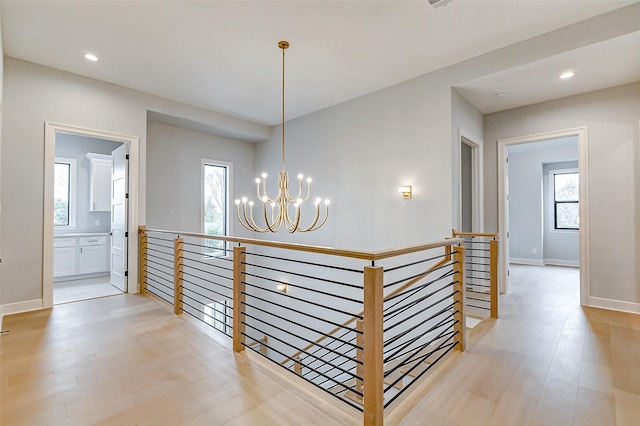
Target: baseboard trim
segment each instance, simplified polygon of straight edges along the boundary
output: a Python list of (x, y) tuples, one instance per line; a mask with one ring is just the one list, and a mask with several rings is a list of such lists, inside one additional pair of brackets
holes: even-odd
[(589, 296), (587, 301), (589, 307), (599, 308), (618, 311), (632, 313), (640, 314), (640, 303), (629, 302), (603, 298)]
[(580, 267), (580, 263), (581, 262), (572, 260), (554, 259), (546, 259), (545, 257), (544, 261), (544, 265), (562, 266), (573, 267)]
[(32, 300), (1, 305), (0, 306), (0, 318), (6, 315), (32, 311), (39, 310), (43, 308), (43, 299), (35, 299), (37, 300)]
[(518, 264), (530, 265), (535, 266), (544, 266), (544, 261), (542, 260), (530, 259), (520, 258), (516, 258), (510, 257), (509, 259), (509, 263)]

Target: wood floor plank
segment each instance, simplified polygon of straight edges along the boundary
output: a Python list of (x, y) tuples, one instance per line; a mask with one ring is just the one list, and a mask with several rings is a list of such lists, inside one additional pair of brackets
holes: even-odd
[(614, 391), (614, 398), (616, 422), (616, 426), (637, 426), (640, 415), (640, 395), (627, 392), (616, 389)]
[(601, 392), (580, 386), (578, 392), (576, 407), (574, 418), (574, 425), (579, 426), (591, 426), (616, 425), (616, 420), (614, 399), (612, 394)]

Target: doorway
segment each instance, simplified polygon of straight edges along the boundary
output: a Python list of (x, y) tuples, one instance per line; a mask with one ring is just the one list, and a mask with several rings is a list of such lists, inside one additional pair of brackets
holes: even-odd
[(483, 232), (484, 227), (483, 210), (483, 198), (482, 194), (483, 188), (483, 158), (482, 141), (460, 127), (459, 132), (459, 150), (458, 167), (459, 173), (458, 204), (459, 205), (455, 229), (462, 232)]
[[(547, 234), (547, 240), (561, 236), (575, 236), (579, 239), (577, 261), (572, 264), (571, 259), (565, 259), (565, 266), (580, 266), (580, 296), (581, 304), (586, 304), (588, 292), (588, 235), (589, 219), (588, 215), (587, 128), (580, 128), (543, 134), (498, 140), (498, 191), (499, 213), (500, 255), (500, 292), (509, 291), (509, 275), (510, 253), (517, 253), (516, 262), (534, 265), (544, 265), (546, 259), (549, 264), (558, 263), (558, 259), (549, 258), (544, 252), (544, 233), (553, 227), (553, 231)], [(557, 170), (558, 174), (577, 171), (579, 202), (569, 208), (576, 208), (579, 219), (579, 226), (556, 222), (555, 213), (558, 205), (549, 198), (554, 192), (552, 178)], [(540, 161), (539, 165), (534, 164), (531, 147), (544, 145), (546, 141), (564, 141), (569, 144), (572, 139), (577, 143), (577, 167), (565, 161)], [(510, 181), (510, 169), (514, 165), (518, 170), (518, 176), (526, 176), (530, 185), (537, 186), (539, 207), (535, 201), (528, 206), (516, 200), (520, 195), (510, 189), (512, 185), (521, 186), (522, 182)], [(510, 154), (523, 155), (532, 170), (538, 173), (537, 178), (527, 175), (523, 169), (523, 163), (512, 164)], [(515, 231), (519, 240), (516, 247), (512, 247), (512, 237), (516, 238)], [(518, 218), (518, 223), (510, 223), (510, 217)], [(510, 213), (510, 207), (517, 209), (516, 216)], [(561, 204), (560, 209), (565, 209), (567, 205)], [(543, 202), (547, 206), (547, 210), (543, 210)]]
[(57, 304), (129, 292), (137, 292), (137, 280), (128, 280), (136, 271), (137, 239), (128, 237), (136, 234), (137, 221), (136, 194), (138, 138), (50, 123), (46, 123), (45, 144), (45, 181), (43, 271), (43, 306), (48, 307)]

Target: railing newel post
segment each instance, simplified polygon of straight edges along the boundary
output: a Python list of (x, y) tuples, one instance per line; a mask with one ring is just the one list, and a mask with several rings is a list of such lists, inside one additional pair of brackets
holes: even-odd
[(461, 351), (465, 351), (466, 337), (465, 292), (464, 272), (465, 256), (465, 250), (464, 243), (460, 243), (455, 249), (453, 257), (454, 261), (454, 269), (455, 283), (453, 287), (454, 293), (454, 302), (458, 307), (454, 306), (454, 317), (455, 321), (454, 330), (456, 333), (455, 338), (456, 350)]
[(372, 267), (366, 266), (364, 270), (364, 293), (363, 340), (364, 351), (363, 364), (364, 392), (363, 403), (364, 407), (363, 420), (365, 426), (382, 426), (384, 421), (383, 364), (383, 271), (383, 267)]
[(146, 227), (142, 225), (138, 227), (139, 247), (139, 257), (138, 255), (139, 266), (138, 270), (139, 274), (138, 283), (139, 281), (139, 291), (142, 295), (146, 292), (147, 264), (148, 242), (148, 235), (146, 232)]
[(233, 247), (233, 351), (238, 352), (245, 351), (245, 316), (244, 311), (245, 307), (244, 302), (245, 302), (246, 286), (244, 283), (246, 268), (246, 247), (242, 246)]
[(184, 242), (183, 238), (179, 237), (174, 240), (174, 314), (178, 315), (182, 314), (183, 306), (183, 299), (182, 290), (184, 266)]
[(491, 318), (498, 318), (498, 298), (499, 300), (498, 287), (498, 242), (495, 238), (490, 241), (490, 314)]
[(300, 356), (296, 356), (295, 358), (294, 365), (293, 369), (295, 374), (299, 375), (297, 376), (302, 376), (302, 364)]

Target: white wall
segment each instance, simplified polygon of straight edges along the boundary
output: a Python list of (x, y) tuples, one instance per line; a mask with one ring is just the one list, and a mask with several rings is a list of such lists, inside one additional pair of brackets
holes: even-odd
[(485, 223), (487, 232), (496, 232), (498, 228), (497, 207), (497, 140), (585, 126), (588, 126), (588, 169), (589, 191), (590, 239), (589, 243), (590, 265), (581, 265), (582, 271), (589, 274), (591, 286), (590, 293), (595, 297), (625, 302), (640, 303), (640, 274), (636, 265), (640, 265), (640, 147), (639, 125), (640, 121), (640, 83), (626, 85), (497, 113), (485, 116), (484, 128), (485, 180)]
[[(545, 227), (545, 206), (548, 206), (548, 198), (544, 197), (543, 190), (544, 184), (543, 169), (544, 163), (552, 163), (561, 161), (576, 160), (578, 156), (577, 137), (571, 137), (564, 140), (547, 141), (508, 147), (509, 165), (508, 185), (509, 189), (509, 254), (511, 261), (542, 265), (545, 258), (579, 260), (579, 246), (576, 232), (571, 232), (573, 237), (566, 245), (564, 239), (568, 231), (560, 231), (560, 234), (548, 232), (548, 225)], [(563, 248), (570, 248), (570, 252), (559, 257), (548, 257), (545, 247), (555, 255), (559, 255)], [(550, 233), (552, 244), (548, 240)], [(571, 246), (571, 241), (575, 242), (575, 246)]]
[[(331, 198), (331, 215), (324, 229), (313, 233), (290, 236), (281, 234), (271, 235), (267, 238), (346, 248), (372, 250), (388, 248), (442, 239), (450, 234), (451, 222), (451, 106), (450, 88), (440, 77), (425, 76), (382, 90), (289, 122), (286, 127), (287, 171), (294, 177), (300, 172), (313, 177), (312, 197)], [(256, 172), (266, 171), (273, 178), (280, 169), (280, 126), (269, 141), (256, 147)], [(401, 185), (413, 185), (413, 199), (403, 200), (397, 189)], [(255, 192), (252, 186), (244, 192), (250, 195)]]
[[(76, 228), (73, 232), (110, 232), (110, 212), (92, 212), (89, 210), (90, 204), (90, 163), (86, 156), (89, 152), (93, 153), (110, 155), (112, 151), (123, 143), (67, 134), (58, 134), (56, 137), (56, 145), (55, 149), (56, 157), (71, 158), (76, 159), (77, 165), (76, 210)], [(95, 220), (99, 220), (101, 225), (95, 225)]]
[[(146, 131), (148, 110), (201, 122), (211, 127), (226, 128), (229, 133), (251, 140), (259, 140), (268, 137), (271, 132), (268, 127), (196, 108), (139, 92), (7, 57), (4, 63), (4, 100), (2, 138), (1, 189), (2, 215), (1, 221), (3, 254), (0, 299), (2, 305), (21, 302), (36, 301), (42, 298), (42, 272), (44, 163), (44, 123), (48, 121), (85, 128), (140, 137), (139, 188), (138, 210), (140, 224), (146, 224)], [(132, 241), (133, 249), (137, 247), (136, 241)]]
[[(1, 22), (2, 20), (0, 15), (0, 170), (1, 172), (3, 138), (2, 125), (4, 114), (4, 57)], [(0, 322), (2, 318), (2, 263), (0, 263)], [(1, 196), (1, 190), (3, 181), (2, 177), (2, 173), (0, 173), (0, 225), (2, 222), (2, 212), (3, 200)], [(2, 243), (3, 237), (3, 232), (1, 224), (0, 227), (0, 258), (1, 260), (4, 252)]]
[(231, 235), (253, 237), (252, 233), (238, 225), (235, 216), (234, 187), (247, 188), (254, 186), (254, 145), (251, 143), (203, 133), (149, 121), (147, 127), (147, 227), (152, 228), (201, 232), (201, 213), (200, 208), (202, 187), (201, 178), (201, 158), (233, 162), (230, 193)]

